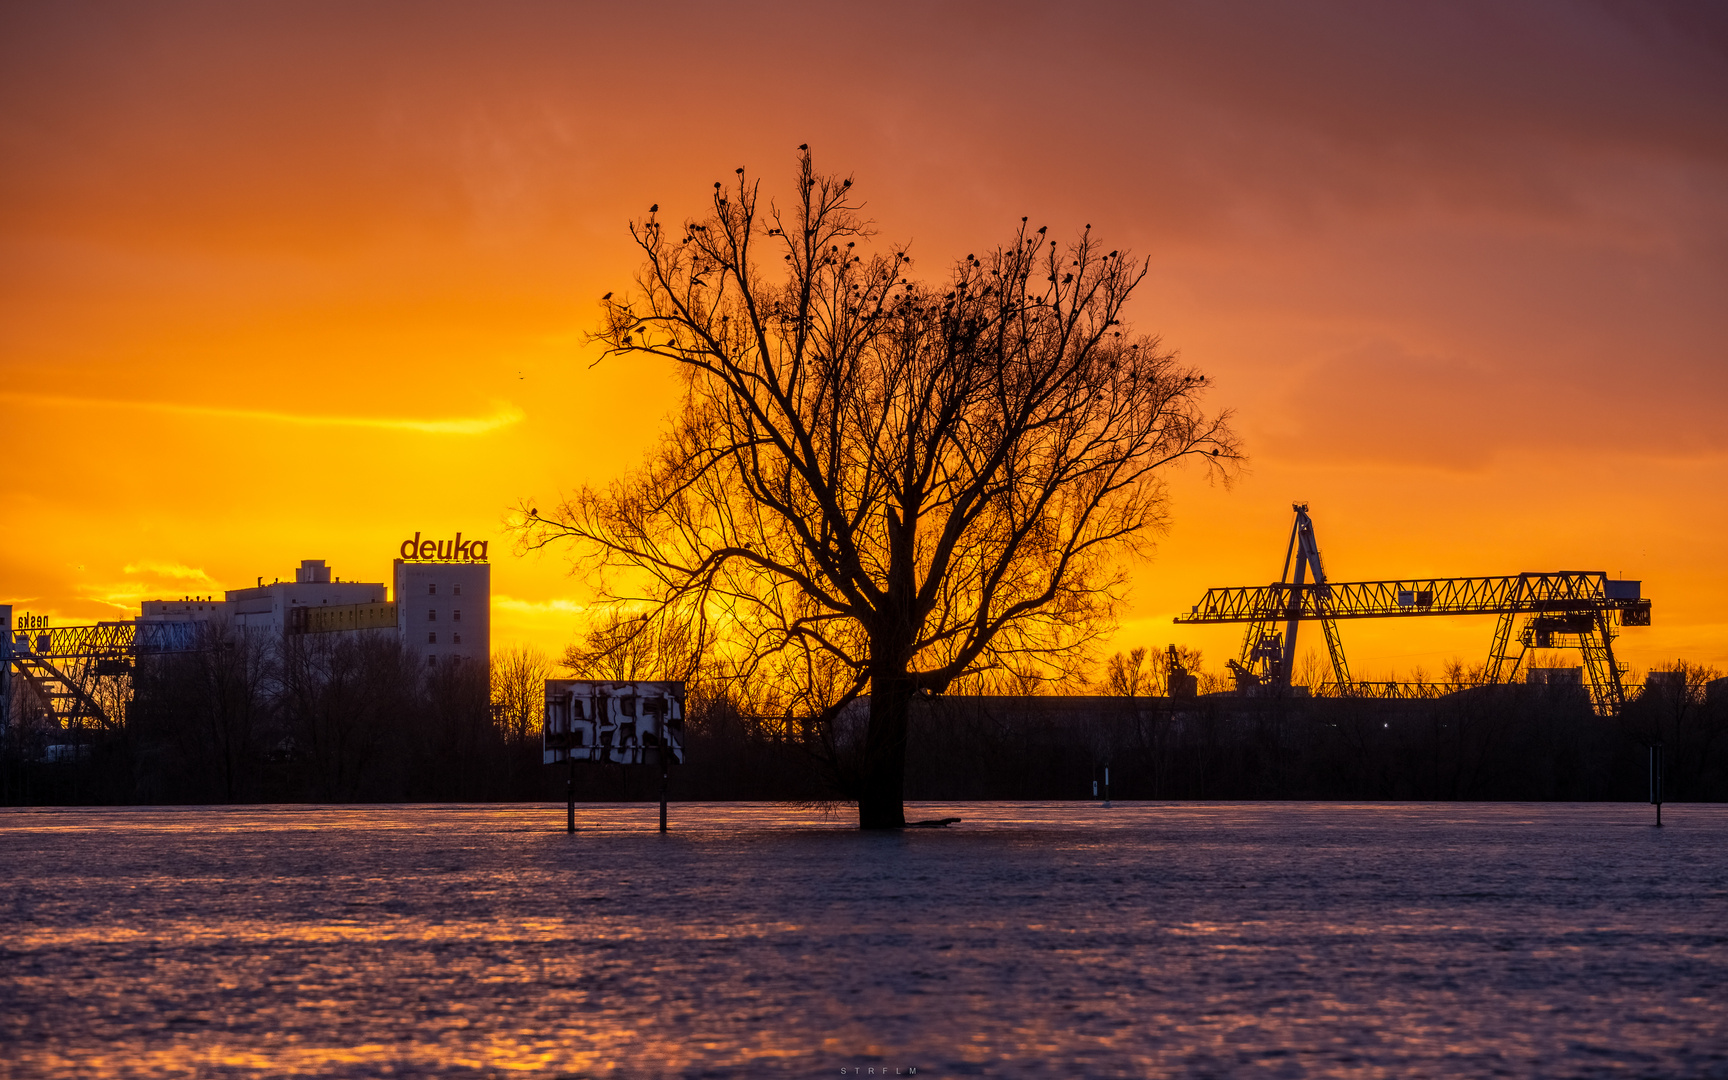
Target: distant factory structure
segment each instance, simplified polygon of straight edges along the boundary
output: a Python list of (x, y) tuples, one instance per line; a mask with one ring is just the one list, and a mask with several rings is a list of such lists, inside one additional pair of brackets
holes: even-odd
[(222, 598), (199, 596), (143, 601), (137, 622), (156, 624), (204, 624), (285, 644), (293, 639), (331, 635), (393, 636), (430, 666), (453, 659), (486, 659), (490, 652), (490, 570), (487, 541), (432, 541), (416, 535), (399, 546), (390, 583), (342, 581), (324, 560), (303, 559), (292, 581), (258, 579), (254, 586), (226, 591)]
[(114, 729), (132, 698), (132, 678), (141, 663), (167, 655), (203, 652), (236, 637), (289, 653), (366, 637), (396, 642), (427, 670), (455, 661), (490, 661), (490, 571), (487, 540), (426, 540), (418, 533), (398, 546), (390, 583), (340, 580), (324, 560), (304, 559), (289, 581), (258, 576), (255, 585), (215, 595), (144, 600), (136, 618), (76, 626), (51, 626), (45, 616), (13, 612), (11, 605), (0, 605), (0, 730), (9, 720), (18, 683), (28, 685), (31, 700), (49, 716), (55, 730)]

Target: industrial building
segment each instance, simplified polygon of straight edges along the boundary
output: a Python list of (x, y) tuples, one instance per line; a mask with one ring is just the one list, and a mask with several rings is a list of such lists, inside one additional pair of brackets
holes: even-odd
[(490, 652), (490, 565), (484, 561), (485, 545), (438, 545), (422, 560), (417, 533), (415, 542), (404, 542), (403, 551), (416, 557), (394, 559), (391, 584), (341, 580), (323, 560), (303, 560), (290, 581), (259, 577), (255, 586), (227, 591), (222, 598), (195, 596), (142, 602), (139, 623), (199, 623), (240, 631), (279, 642), (314, 635), (367, 633), (393, 635), (430, 665), (454, 659), (486, 659)]
[(377, 605), (387, 603), (385, 584), (346, 582), (335, 579), (323, 560), (303, 560), (291, 583), (275, 579), (266, 584), (260, 575), (257, 586), (227, 591), (221, 601), (211, 597), (185, 597), (175, 600), (144, 600), (139, 617), (141, 621), (211, 623), (239, 630), (267, 633), (279, 639), (293, 632), (304, 632), (304, 609), (344, 608), (356, 605)]
[(351, 640), (357, 635), (394, 640), (429, 669), (460, 659), (486, 663), (490, 655), (490, 575), (486, 541), (423, 541), (418, 534), (403, 543), (393, 566), (392, 583), (341, 580), (324, 560), (303, 560), (290, 581), (259, 575), (254, 586), (226, 591), (222, 596), (192, 596), (144, 601), (135, 620), (51, 628), (42, 616), (24, 615), (15, 620), (10, 605), (0, 605), (0, 719), (10, 716), (14, 672), (19, 674), (60, 731), (75, 731), (88, 724), (105, 729), (116, 723), (115, 704), (131, 701), (133, 675), (142, 658), (207, 650), (214, 644), (212, 634), (241, 634), (254, 642), (287, 651)]

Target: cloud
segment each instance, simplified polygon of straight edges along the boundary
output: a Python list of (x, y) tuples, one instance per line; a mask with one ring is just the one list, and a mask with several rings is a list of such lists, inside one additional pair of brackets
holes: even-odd
[(494, 610), (533, 615), (572, 615), (579, 614), (586, 610), (587, 605), (565, 598), (556, 598), (545, 601), (534, 601), (516, 598), (501, 594), (493, 594), (492, 605)]
[(128, 583), (117, 585), (77, 585), (77, 590), (82, 599), (91, 600), (114, 608), (128, 618), (137, 615), (144, 600), (161, 598), (158, 591), (139, 584)]
[(192, 592), (202, 595), (220, 596), (224, 591), (222, 584), (201, 568), (189, 566), (182, 563), (150, 560), (140, 560), (124, 564), (121, 571), (129, 580), (118, 582), (78, 583), (75, 588), (82, 598), (115, 608), (128, 617), (136, 615), (143, 600), (168, 599), (171, 595)]
[(589, 606), (566, 597), (556, 597), (546, 600), (529, 600), (495, 592), (491, 599), (493, 648), (500, 648), (512, 643), (531, 642), (539, 646), (560, 648), (572, 638)]
[(117, 409), (300, 426), (372, 429), (450, 435), (482, 435), (516, 424), (525, 418), (523, 411), (507, 403), (498, 403), (490, 416), (428, 419), (315, 415), (158, 402), (133, 402), (21, 393), (0, 392), (0, 399), (41, 406), (80, 409)]
[(203, 570), (178, 563), (166, 563), (146, 560), (125, 565), (122, 571), (129, 575), (142, 575), (177, 580), (192, 581), (208, 585), (214, 588), (220, 588), (219, 583)]

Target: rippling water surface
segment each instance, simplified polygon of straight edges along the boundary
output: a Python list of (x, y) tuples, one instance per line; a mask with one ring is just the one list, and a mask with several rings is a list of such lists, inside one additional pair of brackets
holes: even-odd
[(954, 828), (867, 836), (817, 813), (770, 805), (674, 805), (672, 834), (655, 833), (656, 807), (584, 806), (569, 837), (561, 806), (306, 807), (0, 811), (0, 1072), (15, 1076), (870, 1076), (1219, 1076), (1728, 1076), (1728, 807), (1669, 806), (1664, 829), (1649, 828), (1650, 808), (1624, 805), (984, 804), (915, 807), (915, 816), (962, 816)]

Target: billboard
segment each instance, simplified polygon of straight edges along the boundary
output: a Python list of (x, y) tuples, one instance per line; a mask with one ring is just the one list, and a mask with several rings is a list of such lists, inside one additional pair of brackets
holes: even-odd
[(547, 764), (569, 761), (632, 764), (681, 764), (684, 759), (684, 683), (671, 681), (610, 681), (556, 679), (545, 682), (545, 709), (543, 727), (543, 762)]

